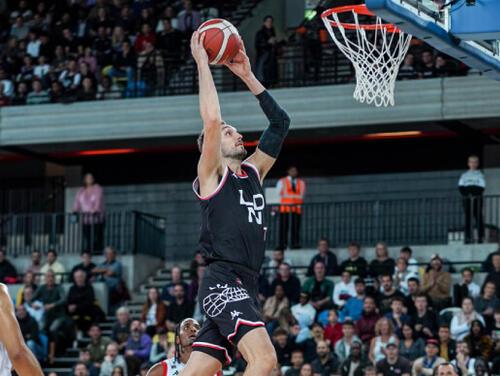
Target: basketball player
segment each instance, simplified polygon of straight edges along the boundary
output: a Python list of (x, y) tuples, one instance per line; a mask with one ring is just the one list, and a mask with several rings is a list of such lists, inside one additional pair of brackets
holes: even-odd
[[(147, 376), (170, 376), (179, 375), (179, 373), (185, 366), (192, 353), (192, 345), (199, 331), (200, 327), (199, 323), (194, 319), (190, 318), (186, 318), (176, 327), (175, 338), (175, 355), (173, 358), (165, 360), (154, 365), (148, 372)], [(222, 373), (215, 375), (218, 376), (222, 376)]]
[(43, 376), (43, 373), (35, 357), (26, 345), (21, 332), (14, 312), (14, 308), (6, 286), (0, 283), (0, 376), (10, 376), (12, 367), (19, 376)]
[(257, 300), (257, 279), (264, 256), (266, 227), (263, 221), (265, 204), (262, 186), (262, 182), (276, 160), (289, 127), (290, 120), (287, 114), (275, 101), (253, 74), (243, 44), (235, 59), (225, 65), (245, 83), (250, 91), (254, 94), (270, 123), (262, 135), (255, 153), (248, 157), (241, 137), (236, 128), (222, 121), (218, 97), (209, 66), (206, 52), (203, 47), (204, 34), (194, 32), (191, 41), (191, 50), (198, 67), (200, 112), (203, 122), (203, 131), (199, 139), (201, 155), (198, 165), (198, 176), (192, 186), (200, 202), (202, 214), (200, 245), (208, 264), (199, 291), (199, 300), (202, 311), (207, 317), (193, 346), (193, 353), (181, 375), (186, 376), (210, 376), (220, 370), (221, 366), (231, 361), (232, 345), (236, 346), (247, 362), (245, 376), (269, 376), (276, 363), (276, 354), (259, 312)]

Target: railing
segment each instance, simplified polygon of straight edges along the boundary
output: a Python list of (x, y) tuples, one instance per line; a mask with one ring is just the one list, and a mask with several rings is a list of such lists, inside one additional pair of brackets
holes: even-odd
[(121, 254), (144, 253), (164, 257), (165, 249), (165, 218), (139, 212), (111, 212), (101, 216), (90, 217), (84, 214), (64, 213), (48, 213), (10, 214), (0, 215), (0, 245), (5, 246), (9, 254), (20, 255), (26, 255), (35, 249), (43, 251), (52, 248), (63, 254), (72, 254), (87, 250), (97, 253), (102, 253), (103, 247), (108, 245), (113, 247)]
[[(319, 238), (327, 237), (334, 246), (345, 246), (351, 241), (356, 241), (364, 245), (371, 245), (382, 240), (392, 245), (445, 244), (451, 241), (488, 242), (497, 242), (499, 238), (500, 216), (500, 196), (486, 196), (480, 200), (473, 198), (466, 202), (460, 197), (436, 197), (409, 199), (319, 203), (303, 204), (302, 209), (300, 236), (300, 244), (304, 247), (315, 247)], [(269, 208), (267, 213), (268, 235), (268, 248), (279, 246), (280, 217), (279, 206)], [(475, 222), (476, 217), (484, 220)], [(481, 235), (483, 225), (485, 235)], [(475, 205), (482, 202), (482, 211), (480, 205)], [(468, 222), (465, 218), (472, 218)], [(465, 206), (468, 212), (466, 217)]]

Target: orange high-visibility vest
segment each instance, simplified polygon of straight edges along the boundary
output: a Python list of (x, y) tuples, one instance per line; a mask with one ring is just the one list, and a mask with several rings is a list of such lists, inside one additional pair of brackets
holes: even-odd
[(302, 209), (303, 199), (305, 192), (305, 183), (302, 179), (296, 178), (296, 191), (293, 191), (291, 179), (287, 177), (280, 179), (281, 183), (280, 200), (281, 205), (280, 210), (281, 213), (291, 213), (302, 214)]

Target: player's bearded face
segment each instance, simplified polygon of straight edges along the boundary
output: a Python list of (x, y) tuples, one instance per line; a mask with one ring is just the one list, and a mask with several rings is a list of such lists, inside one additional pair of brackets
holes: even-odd
[(187, 346), (191, 346), (194, 342), (199, 331), (200, 327), (199, 323), (194, 320), (185, 320), (181, 325), (179, 336), (180, 338), (181, 346), (185, 347)]
[(247, 153), (243, 143), (243, 139), (241, 135), (237, 131), (234, 127), (227, 125), (223, 128), (222, 132), (221, 151), (224, 158), (240, 160), (241, 161), (246, 157)]

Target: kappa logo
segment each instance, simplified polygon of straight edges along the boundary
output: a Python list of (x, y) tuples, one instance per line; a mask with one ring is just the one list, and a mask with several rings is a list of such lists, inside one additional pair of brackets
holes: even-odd
[(232, 321), (233, 320), (238, 317), (243, 313), (235, 310), (231, 312), (230, 311), (231, 317)]
[(257, 224), (262, 225), (262, 212), (265, 206), (265, 202), (263, 194), (254, 194), (252, 197), (252, 201), (246, 201), (243, 195), (243, 190), (239, 190), (240, 196), (240, 205), (246, 206), (248, 210), (248, 219), (249, 223), (253, 223), (254, 219)]

